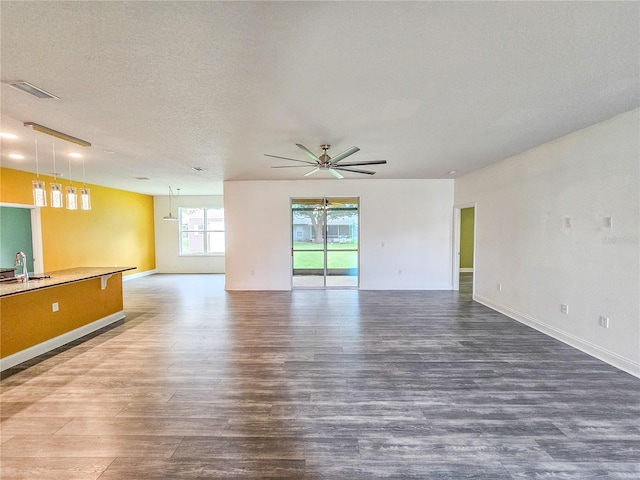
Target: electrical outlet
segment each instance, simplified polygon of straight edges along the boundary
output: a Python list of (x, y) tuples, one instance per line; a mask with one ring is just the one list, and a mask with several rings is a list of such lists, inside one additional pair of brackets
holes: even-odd
[(561, 304), (561, 312), (568, 315), (569, 313), (569, 306), (566, 304)]
[(59, 306), (58, 302), (54, 302), (53, 304), (52, 302), (52, 312), (58, 312), (59, 310)]
[(500, 283), (498, 283), (497, 286), (496, 285), (498, 291), (502, 291), (502, 284)]
[(569, 217), (564, 217), (563, 220), (563, 224), (564, 228), (571, 228), (571, 218)]
[(608, 317), (600, 316), (599, 319), (599, 325), (604, 328), (609, 328), (609, 319)]
[(606, 217), (604, 217), (604, 227), (607, 228), (612, 228), (612, 217), (610, 216)]

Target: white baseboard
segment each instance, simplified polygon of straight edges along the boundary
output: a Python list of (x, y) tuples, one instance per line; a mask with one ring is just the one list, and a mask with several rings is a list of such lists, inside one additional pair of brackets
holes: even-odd
[(133, 274), (127, 275), (123, 275), (123, 279), (122, 277), (123, 282), (150, 275), (156, 274), (158, 270), (154, 269), (153, 270), (149, 270)]
[(82, 337), (115, 322), (125, 318), (125, 312), (122, 310), (91, 323), (78, 328), (46, 341), (16, 353), (0, 359), (0, 372), (34, 358)]
[(473, 273), (474, 269), (472, 268), (460, 268), (459, 271), (461, 273)]
[(640, 363), (636, 362), (584, 340), (569, 333), (565, 332), (543, 322), (514, 310), (504, 305), (498, 304), (480, 295), (474, 295), (472, 299), (490, 308), (551, 337), (575, 348), (634, 376), (640, 378)]
[(216, 275), (224, 275), (226, 272), (218, 270), (214, 271), (210, 269), (201, 270), (197, 270), (192, 268), (188, 268), (186, 269), (164, 269), (154, 270), (154, 273), (163, 274), (190, 274), (197, 275), (195, 274)]

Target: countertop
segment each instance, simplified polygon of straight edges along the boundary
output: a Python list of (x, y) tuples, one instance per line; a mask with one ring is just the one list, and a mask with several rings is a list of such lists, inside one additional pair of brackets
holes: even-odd
[(33, 277), (50, 277), (48, 278), (36, 279), (25, 282), (0, 282), (0, 297), (26, 293), (35, 290), (81, 281), (136, 269), (138, 267), (80, 267), (37, 274)]

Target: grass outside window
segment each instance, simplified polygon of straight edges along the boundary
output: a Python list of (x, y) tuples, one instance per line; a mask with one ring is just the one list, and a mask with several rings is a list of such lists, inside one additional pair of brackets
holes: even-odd
[[(328, 252), (327, 257), (327, 268), (332, 269), (352, 269), (357, 268), (358, 264), (357, 243), (327, 243)], [(324, 265), (324, 256), (323, 245), (310, 242), (294, 242), (294, 269), (323, 269)]]

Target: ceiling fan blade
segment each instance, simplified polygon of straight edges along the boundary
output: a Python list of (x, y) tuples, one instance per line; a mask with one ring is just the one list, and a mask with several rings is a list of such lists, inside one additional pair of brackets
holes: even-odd
[(329, 168), (329, 172), (335, 177), (339, 179), (345, 178), (343, 176), (333, 168)]
[(319, 168), (314, 168), (314, 169), (310, 171), (303, 175), (305, 176), (309, 176), (317, 172), (318, 170), (319, 172)]
[(334, 166), (333, 169), (344, 171), (366, 174), (370, 175), (374, 175), (376, 172), (369, 171), (356, 169), (349, 168), (345, 168), (341, 166)]
[(320, 160), (318, 156), (317, 156), (306, 147), (305, 146), (300, 144), (296, 144), (296, 146), (297, 146), (302, 150), (311, 158), (315, 161), (318, 162), (320, 162)]
[(284, 157), (266, 154), (263, 155), (270, 157), (287, 160), (291, 161), (300, 162), (312, 165), (316, 165), (318, 163), (305, 160), (300, 160)]
[(340, 161), (349, 156), (359, 151), (360, 149), (354, 146), (349, 149), (331, 158), (330, 163), (335, 164)]
[(368, 165), (381, 164), (385, 164), (388, 162), (385, 160), (376, 160), (374, 161), (366, 161), (356, 162), (342, 163), (338, 166), (351, 166)]
[(271, 168), (308, 168), (308, 165), (288, 165), (286, 166), (271, 166)]

